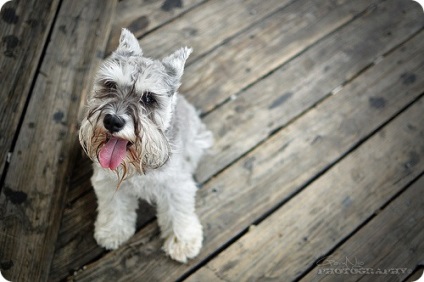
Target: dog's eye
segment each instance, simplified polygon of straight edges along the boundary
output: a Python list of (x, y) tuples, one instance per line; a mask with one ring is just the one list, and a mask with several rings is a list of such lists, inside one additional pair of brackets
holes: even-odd
[(104, 84), (107, 88), (112, 89), (116, 89), (117, 86), (115, 82), (111, 81), (105, 81)]
[(155, 103), (156, 101), (154, 97), (154, 94), (151, 92), (145, 92), (142, 96), (141, 101), (139, 101), (146, 105), (151, 105)]

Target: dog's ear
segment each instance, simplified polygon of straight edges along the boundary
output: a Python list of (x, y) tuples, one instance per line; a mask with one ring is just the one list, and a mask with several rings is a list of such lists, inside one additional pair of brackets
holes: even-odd
[(142, 54), (142, 50), (140, 46), (136, 37), (127, 29), (123, 28), (121, 32), (120, 38), (119, 41), (119, 45), (116, 51), (118, 53), (129, 56), (141, 56)]
[(162, 60), (162, 62), (165, 67), (168, 74), (172, 77), (178, 80), (180, 79), (182, 75), (184, 70), (184, 66), (187, 59), (192, 52), (192, 48), (184, 47), (176, 51), (172, 54), (166, 57)]

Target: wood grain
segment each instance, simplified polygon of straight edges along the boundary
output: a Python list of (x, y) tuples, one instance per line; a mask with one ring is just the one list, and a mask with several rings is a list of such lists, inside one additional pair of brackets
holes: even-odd
[(112, 28), (106, 49), (106, 54), (108, 54), (115, 50), (118, 44), (120, 34), (122, 28), (127, 28), (134, 33), (136, 37), (140, 38), (145, 34), (178, 17), (189, 10), (206, 2), (205, 0), (167, 0), (163, 1), (135, 0), (125, 0), (118, 2), (115, 15), (113, 21)]
[[(55, 251), (50, 272), (49, 279), (53, 281), (57, 281), (67, 277), (69, 274), (79, 270), (83, 266), (106, 252), (102, 247), (98, 246), (94, 239), (94, 221), (96, 217), (97, 203), (94, 191), (89, 192), (74, 202), (69, 202), (64, 210), (61, 222), (61, 226), (55, 248)], [(155, 218), (155, 209), (150, 205), (143, 201), (141, 201), (137, 210), (137, 216), (136, 231), (144, 227)], [(86, 184), (91, 189), (91, 184), (87, 178)]]
[[(197, 209), (204, 227), (205, 236), (203, 249), (199, 257), (185, 265), (180, 265), (166, 258), (160, 249), (161, 241), (158, 237), (152, 239), (143, 229), (138, 233), (125, 245), (116, 251), (103, 256), (72, 278), (84, 281), (107, 278), (122, 281), (135, 278), (133, 273), (137, 273), (137, 279), (150, 279), (162, 281), (174, 280), (191, 270), (204, 259), (242, 232), (265, 213), (289, 197), (325, 169), (336, 161), (393, 115), (420, 95), (424, 86), (424, 80), (405, 79), (404, 73), (410, 73), (421, 78), (424, 74), (421, 52), (424, 42), (422, 33), (372, 68), (358, 77), (340, 92), (314, 108), (235, 163), (216, 177), (211, 179), (198, 194)], [(421, 164), (408, 167), (407, 171), (402, 168), (397, 175), (402, 182), (422, 171)], [(420, 157), (423, 153), (418, 145), (407, 143)], [(375, 98), (382, 98), (385, 103), (373, 103)], [(411, 125), (417, 128), (418, 119)], [(149, 228), (155, 228), (156, 224), (152, 224)]]
[(204, 121), (215, 137), (214, 153), (206, 156), (201, 163), (196, 174), (196, 178), (199, 182), (203, 182), (247, 152), (274, 132), (304, 112), (309, 108), (354, 77), (362, 70), (374, 61), (424, 27), (424, 18), (414, 9), (405, 9), (405, 13), (396, 5), (390, 3), (382, 3), (365, 15), (360, 17), (348, 25), (338, 30), (331, 36), (324, 39), (265, 78), (239, 94), (237, 98), (228, 102), (205, 117)]
[(116, 1), (73, 1), (63, 0), (61, 5), (46, 52), (43, 59), (17, 141), (15, 149), (0, 197), (0, 244), (2, 273), (6, 279), (14, 281), (43, 281), (47, 279), (54, 250), (54, 243), (57, 237), (69, 175), (72, 167), (75, 154), (79, 145), (77, 139), (77, 119), (80, 102), (89, 87), (91, 77), (104, 49), (112, 15)]
[[(422, 197), (422, 190), (424, 186), (424, 176), (421, 176), (416, 182), (380, 212), (370, 222), (324, 259), (301, 280), (306, 281), (334, 281), (335, 275), (326, 275), (326, 270), (332, 268), (334, 269), (342, 267), (325, 263), (331, 260), (334, 261), (346, 261), (346, 258), (353, 262), (357, 261), (363, 270), (367, 267), (366, 274), (358, 274), (351, 270), (353, 265), (349, 265), (349, 274), (344, 276), (344, 281), (372, 280), (375, 281), (404, 281), (417, 266), (423, 263), (424, 259), (424, 220), (424, 197)], [(377, 275), (378, 270), (385, 274)], [(418, 277), (413, 281), (417, 281)]]
[[(258, 281), (268, 279), (279, 281), (293, 281), (318, 260), (375, 213), (412, 180), (424, 171), (424, 162), (414, 161), (414, 165), (406, 165), (424, 155), (424, 147), (417, 142), (424, 134), (422, 114), (424, 107), (424, 98), (419, 101), (328, 172), (258, 225), (251, 229), (241, 238), (207, 264), (206, 268), (212, 271), (224, 281)], [(191, 277), (188, 281), (203, 281), (202, 269)], [(381, 241), (385, 237), (392, 237), (391, 233), (379, 233)], [(413, 221), (418, 219), (421, 212), (409, 218)], [(408, 251), (404, 250), (395, 253), (407, 255)], [(375, 252), (365, 248), (370, 257)], [(361, 240), (361, 244), (366, 247), (368, 240)], [(413, 241), (410, 246), (406, 241), (404, 247), (413, 247)], [(422, 217), (420, 223), (415, 222), (422, 227)], [(354, 246), (358, 251), (361, 246)], [(374, 175), (379, 175), (377, 180)], [(367, 236), (373, 235), (368, 232)]]
[(92, 166), (92, 162), (82, 150), (77, 154), (76, 158), (70, 179), (69, 187), (66, 199), (67, 205), (71, 205), (79, 198), (83, 195), (89, 192), (92, 188), (90, 180), (93, 172)]
[(189, 46), (193, 48), (194, 52), (188, 59), (188, 64), (227, 41), (232, 37), (237, 35), (245, 29), (259, 23), (272, 14), (293, 2), (293, 0), (271, 0), (267, 1), (253, 0), (236, 0), (230, 1), (220, 0), (218, 1), (210, 1), (196, 8), (169, 24), (165, 25), (154, 32), (142, 38), (140, 43), (146, 56), (151, 56), (161, 58), (171, 53), (182, 46)]
[(3, 175), (8, 153), (12, 150), (13, 142), (16, 134), (20, 119), (23, 114), (24, 107), (30, 93), (31, 88), (42, 52), (57, 9), (59, 1), (54, 0), (38, 1), (33, 0), (23, 1), (14, 0), (5, 4), (1, 10), (0, 17), (0, 41), (2, 42), (0, 56), (0, 97), (1, 101), (0, 106), (0, 173)]
[(281, 10), (229, 41), (210, 52), (201, 59), (196, 61), (187, 68), (180, 91), (202, 112), (208, 112), (235, 94), (277, 68), (315, 43), (319, 40), (348, 22), (358, 14), (364, 11), (368, 6), (378, 1), (332, 1), (328, 0), (318, 1), (299, 0)]

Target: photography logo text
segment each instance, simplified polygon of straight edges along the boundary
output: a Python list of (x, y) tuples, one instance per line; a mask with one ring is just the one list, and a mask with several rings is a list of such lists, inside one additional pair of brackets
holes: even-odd
[(363, 261), (358, 260), (356, 257), (350, 258), (346, 257), (342, 259), (333, 259), (326, 257), (317, 261), (318, 271), (318, 275), (394, 275), (409, 274), (413, 271), (407, 268), (401, 267), (394, 267), (380, 268), (366, 267)]

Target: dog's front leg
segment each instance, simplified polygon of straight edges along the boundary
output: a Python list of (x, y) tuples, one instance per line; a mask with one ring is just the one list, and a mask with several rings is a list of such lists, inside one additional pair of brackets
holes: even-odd
[(98, 214), (95, 224), (94, 237), (99, 245), (109, 250), (116, 249), (133, 235), (135, 231), (136, 217), (136, 211), (138, 204), (137, 198), (130, 194), (125, 187), (121, 187), (118, 191), (115, 183), (109, 179), (105, 179), (97, 176), (95, 172), (92, 178), (92, 183), (97, 197), (98, 207)]
[(187, 259), (197, 256), (201, 248), (203, 238), (202, 227), (195, 212), (195, 195), (197, 188), (191, 177), (186, 178), (188, 179), (174, 181), (168, 184), (157, 199), (158, 216), (158, 223), (162, 232), (162, 236), (165, 240), (163, 248), (166, 253), (173, 259), (183, 263), (187, 262)]

